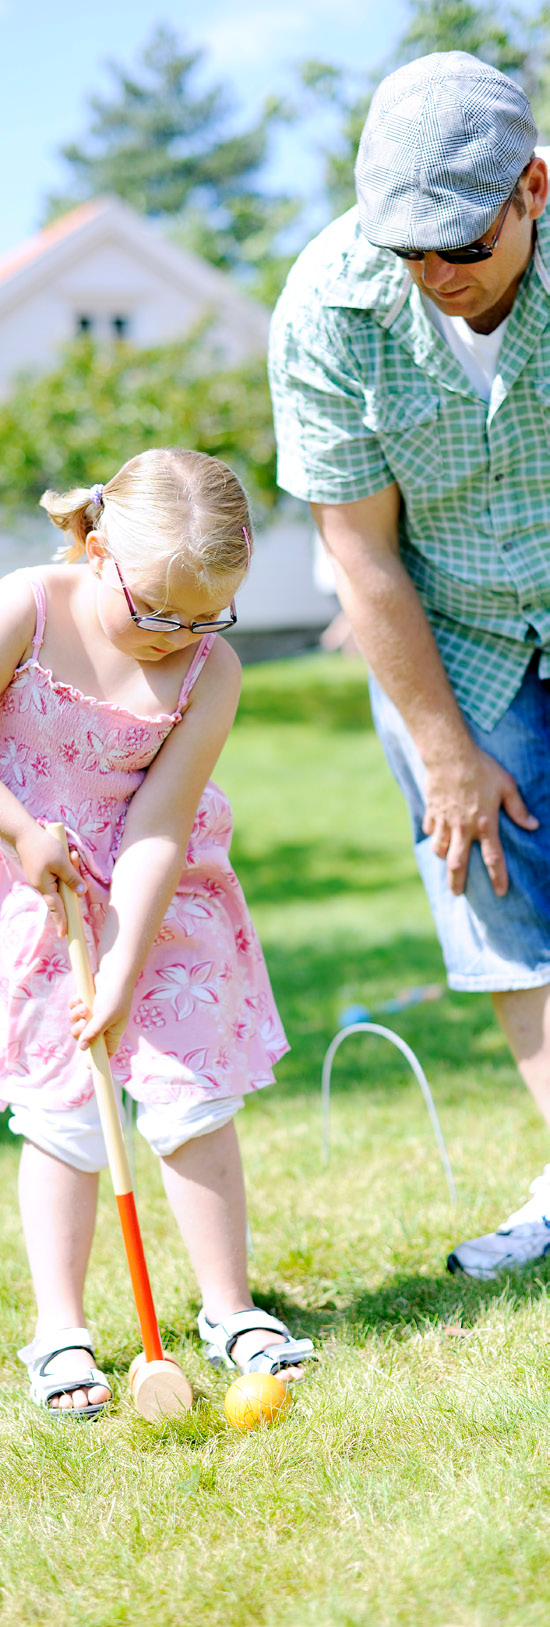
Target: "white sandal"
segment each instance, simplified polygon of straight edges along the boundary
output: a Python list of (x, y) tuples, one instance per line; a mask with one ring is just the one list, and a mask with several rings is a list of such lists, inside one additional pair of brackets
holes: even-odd
[[(284, 1323), (258, 1308), (254, 1308), (231, 1315), (223, 1322), (212, 1324), (208, 1321), (202, 1308), (198, 1318), (199, 1334), (206, 1344), (206, 1355), (211, 1365), (237, 1370), (243, 1374), (254, 1372), (276, 1374), (291, 1366), (300, 1365), (305, 1360), (316, 1359), (311, 1339), (295, 1340)], [(264, 1332), (268, 1330), (286, 1335), (285, 1342), (260, 1349), (243, 1364), (235, 1362), (230, 1354), (239, 1336), (243, 1333), (253, 1331)]]
[[(45, 1339), (36, 1338), (27, 1346), (18, 1351), (18, 1358), (26, 1365), (30, 1382), (31, 1399), (39, 1406), (46, 1408), (50, 1415), (62, 1422), (75, 1418), (94, 1417), (102, 1412), (112, 1399), (112, 1387), (104, 1374), (96, 1367), (92, 1341), (87, 1328), (61, 1328), (57, 1335), (50, 1335)], [(55, 1356), (66, 1351), (83, 1348), (90, 1353), (91, 1364), (86, 1373), (73, 1380), (57, 1375), (48, 1374), (44, 1371)], [(55, 1408), (49, 1406), (50, 1397), (70, 1393), (82, 1388), (86, 1389), (99, 1384), (109, 1389), (110, 1394), (107, 1401), (79, 1407)]]

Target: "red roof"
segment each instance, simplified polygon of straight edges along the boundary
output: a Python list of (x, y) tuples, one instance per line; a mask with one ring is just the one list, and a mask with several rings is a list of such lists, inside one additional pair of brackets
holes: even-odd
[(0, 282), (6, 280), (22, 267), (46, 252), (59, 241), (76, 231), (104, 207), (104, 199), (93, 199), (82, 204), (60, 217), (50, 225), (0, 258)]

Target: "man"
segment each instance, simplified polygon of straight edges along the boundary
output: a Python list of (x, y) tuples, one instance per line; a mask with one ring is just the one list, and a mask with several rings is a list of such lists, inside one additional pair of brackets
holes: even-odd
[[(548, 191), (547, 165), (535, 152), (536, 131), (528, 101), (518, 86), (489, 65), (463, 52), (425, 56), (388, 76), (373, 99), (360, 144), (356, 170), (358, 206), (323, 232), (304, 252), (291, 273), (272, 322), (271, 371), (282, 486), (309, 502), (335, 569), (341, 601), (372, 670), (374, 719), (392, 768), (408, 800), (418, 856), (453, 989), (491, 990), (496, 1013), (526, 1082), (550, 1126), (550, 221), (544, 214)], [(483, 1278), (541, 1257), (550, 1247), (550, 1164), (531, 1186), (532, 1198), (490, 1235), (461, 1244), (449, 1256), (448, 1267)]]

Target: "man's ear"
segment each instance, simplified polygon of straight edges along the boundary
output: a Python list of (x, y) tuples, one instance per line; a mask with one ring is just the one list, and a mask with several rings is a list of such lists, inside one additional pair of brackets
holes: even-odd
[(529, 217), (533, 220), (539, 218), (544, 211), (548, 199), (549, 183), (547, 166), (545, 160), (541, 157), (536, 156), (532, 161), (526, 174), (521, 179), (522, 183), (522, 192)]

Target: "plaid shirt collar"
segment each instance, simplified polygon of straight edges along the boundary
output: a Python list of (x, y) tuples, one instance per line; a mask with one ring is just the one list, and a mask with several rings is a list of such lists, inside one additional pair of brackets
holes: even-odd
[[(368, 311), (383, 328), (391, 328), (393, 337), (407, 349), (418, 366), (449, 389), (467, 397), (476, 397), (476, 390), (468, 381), (458, 361), (426, 316), (418, 290), (403, 262), (387, 251), (370, 245), (360, 229), (357, 209), (345, 216), (354, 230), (351, 241), (348, 235), (336, 276), (332, 275), (322, 296), (322, 305)], [(535, 251), (523, 278), (512, 310), (500, 361), (501, 388), (492, 405), (491, 417), (515, 382), (550, 319), (550, 208), (538, 223)]]
[[(393, 325), (414, 285), (404, 262), (392, 255), (391, 251), (375, 247), (368, 242), (360, 228), (358, 211), (355, 207), (342, 217), (342, 224), (349, 223), (349, 229), (340, 256), (340, 263), (337, 269), (333, 267), (322, 297), (323, 306), (370, 310), (384, 327)], [(537, 224), (537, 240), (534, 254), (522, 282), (522, 290), (536, 274), (546, 295), (550, 295), (550, 206)]]

